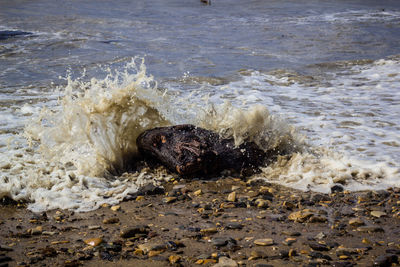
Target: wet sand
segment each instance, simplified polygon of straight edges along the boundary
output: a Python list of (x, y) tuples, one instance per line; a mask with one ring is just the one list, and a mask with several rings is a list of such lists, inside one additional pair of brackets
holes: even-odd
[(400, 189), (394, 188), (386, 190), (359, 192), (343, 192), (341, 187), (336, 188), (337, 192), (326, 194), (299, 191), (281, 186), (229, 177), (212, 180), (174, 180), (165, 184), (163, 189), (150, 187), (116, 206), (105, 206), (92, 212), (80, 213), (64, 210), (56, 210), (38, 214), (28, 211), (25, 204), (4, 200), (0, 206), (0, 266), (232, 266), (389, 266), (398, 264), (400, 252)]

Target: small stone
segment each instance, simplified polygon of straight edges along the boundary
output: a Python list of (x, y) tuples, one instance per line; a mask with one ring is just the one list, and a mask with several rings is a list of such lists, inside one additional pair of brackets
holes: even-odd
[(371, 212), (370, 214), (375, 217), (379, 218), (385, 216), (386, 216), (388, 215), (384, 212), (380, 211), (371, 211)]
[(341, 192), (345, 191), (344, 190), (343, 186), (339, 185), (335, 185), (331, 187), (331, 193)]
[(291, 212), (293, 213), (289, 214), (288, 219), (293, 221), (302, 223), (304, 222), (314, 215), (314, 212), (308, 209), (304, 209), (296, 212)]
[(44, 231), (43, 230), (42, 235), (47, 235), (52, 236), (56, 234), (56, 232), (48, 231)]
[(216, 263), (217, 261), (214, 259), (204, 259), (202, 264), (205, 265), (212, 263)]
[(235, 208), (237, 206), (233, 203), (229, 202), (225, 203), (226, 202), (220, 204), (220, 208), (223, 209)]
[(288, 237), (290, 238), (286, 238), (283, 242), (283, 244), (287, 245), (288, 246), (289, 246), (296, 242), (297, 240), (296, 238)]
[(94, 230), (101, 229), (101, 226), (97, 225), (90, 225), (92, 226), (88, 226), (89, 231), (90, 230)]
[(166, 246), (165, 244), (155, 243), (145, 243), (138, 245), (138, 247), (137, 248), (141, 250), (145, 253), (147, 253), (151, 251), (164, 251), (166, 250)]
[(166, 197), (162, 199), (163, 202), (168, 204), (171, 203), (175, 202), (177, 199), (177, 197)]
[(291, 202), (287, 201), (284, 201), (282, 205), (282, 206), (288, 210), (291, 210), (295, 208), (297, 206)]
[(101, 238), (92, 238), (84, 240), (84, 243), (93, 247), (97, 246), (103, 242), (103, 239)]
[(14, 250), (10, 247), (5, 245), (0, 245), (0, 251), (12, 251)]
[(201, 189), (197, 190), (194, 192), (192, 193), (196, 196), (199, 196), (203, 194), (201, 193), (203, 193)]
[(119, 218), (115, 217), (110, 217), (112, 218), (105, 218), (103, 221), (104, 224), (112, 224), (117, 223), (119, 222)]
[(376, 258), (373, 264), (373, 266), (385, 267), (389, 267), (392, 266), (393, 262), (394, 264), (398, 264), (398, 256), (393, 254), (388, 254), (386, 255), (381, 255)]
[(236, 192), (232, 192), (228, 195), (227, 200), (231, 202), (235, 202), (236, 200)]
[(38, 235), (42, 234), (43, 228), (42, 230), (42, 226), (38, 226), (34, 228), (32, 228), (27, 230), (28, 234), (34, 235)]
[(310, 223), (322, 223), (327, 221), (328, 220), (327, 217), (323, 216), (317, 216), (316, 215), (312, 216), (309, 220)]
[(236, 267), (238, 266), (237, 262), (227, 257), (223, 256), (218, 259), (218, 263), (212, 266), (215, 267)]
[(137, 196), (135, 200), (136, 201), (143, 201), (144, 200), (144, 196)]
[(230, 237), (215, 237), (217, 238), (212, 238), (211, 241), (212, 244), (217, 247), (221, 247), (231, 245), (233, 246), (237, 244), (237, 241), (234, 239)]
[(256, 199), (255, 203), (258, 208), (267, 208), (268, 206), (268, 202), (266, 200), (259, 198), (261, 199)]
[(254, 244), (261, 246), (269, 246), (274, 244), (274, 243), (273, 239), (269, 238), (266, 238), (262, 239), (258, 239), (254, 240)]
[(144, 225), (140, 226), (141, 225), (137, 226), (136, 226), (128, 228), (121, 230), (120, 235), (121, 237), (126, 238), (135, 237), (135, 235), (140, 234), (148, 234), (150, 230), (148, 226)]
[(315, 237), (315, 239), (320, 239), (320, 240), (325, 238), (326, 237), (325, 233), (322, 232), (318, 233)]
[(201, 229), (200, 232), (204, 234), (214, 234), (218, 232), (218, 229), (213, 227), (214, 228)]
[(181, 256), (177, 255), (170, 255), (169, 258), (168, 257), (170, 263), (173, 264), (177, 263), (181, 260)]
[(239, 190), (240, 188), (240, 186), (233, 185), (231, 189), (233, 191)]
[(349, 220), (349, 225), (354, 226), (361, 226), (365, 224), (360, 218), (353, 218)]
[(367, 232), (371, 233), (376, 232), (384, 232), (384, 229), (380, 227), (374, 226), (361, 226), (357, 228), (357, 231), (362, 232)]
[(329, 251), (330, 249), (327, 245), (318, 243), (316, 242), (311, 242), (308, 244), (313, 250), (318, 251)]
[(243, 228), (243, 225), (239, 223), (235, 222), (230, 222), (229, 224), (228, 222), (225, 228), (228, 229), (239, 230)]
[(110, 209), (113, 211), (118, 211), (122, 208), (121, 207), (120, 205), (114, 205), (116, 206), (112, 206)]
[(149, 251), (147, 255), (149, 256), (147, 257), (152, 257), (157, 256), (165, 251), (159, 250), (152, 250), (150, 251)]
[(3, 264), (1, 263), (12, 261), (12, 258), (11, 258), (7, 256), (0, 256), (0, 266), (4, 266), (6, 267), (9, 265), (7, 264)]

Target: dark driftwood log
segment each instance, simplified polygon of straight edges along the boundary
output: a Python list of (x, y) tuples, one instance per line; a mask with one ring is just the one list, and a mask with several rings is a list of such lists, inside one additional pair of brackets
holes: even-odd
[(232, 170), (246, 175), (260, 171), (258, 167), (264, 163), (266, 153), (262, 150), (253, 142), (247, 142), (235, 148), (233, 139), (222, 139), (217, 133), (192, 125), (180, 125), (176, 126), (155, 128), (145, 131), (137, 138), (137, 145), (140, 153), (147, 158), (158, 161), (171, 170), (185, 176), (200, 175), (208, 175), (217, 174), (224, 170)]

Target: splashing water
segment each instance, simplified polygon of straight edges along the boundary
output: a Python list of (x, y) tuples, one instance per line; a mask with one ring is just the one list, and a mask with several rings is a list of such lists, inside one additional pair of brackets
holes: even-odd
[[(386, 177), (396, 177), (396, 170), (381, 163), (365, 168), (366, 164), (353, 159), (324, 147), (314, 147), (307, 144), (304, 137), (283, 119), (271, 114), (265, 106), (258, 104), (251, 104), (246, 107), (235, 106), (229, 102), (219, 103), (210, 101), (209, 97), (180, 96), (159, 89), (152, 76), (147, 75), (143, 60), (136, 59), (126, 65), (123, 71), (110, 72), (104, 79), (92, 79), (88, 81), (67, 77), (67, 84), (58, 103), (41, 109), (26, 126), (24, 135), (30, 146), (24, 145), (21, 140), (9, 143), (10, 154), (1, 158), (0, 197), (8, 196), (16, 200), (26, 200), (31, 202), (29, 208), (34, 211), (39, 211), (58, 208), (86, 211), (95, 209), (105, 203), (114, 204), (123, 200), (128, 194), (136, 192), (141, 186), (149, 183), (158, 184), (173, 177), (163, 169), (151, 170), (145, 168), (140, 172), (126, 173), (135, 162), (137, 136), (146, 129), (174, 124), (191, 123), (218, 132), (223, 138), (233, 137), (238, 145), (247, 140), (255, 141), (262, 149), (290, 152), (292, 155), (279, 157), (277, 161), (269, 166), (265, 166), (260, 174), (254, 175), (252, 179), (264, 179), (305, 190), (309, 189), (327, 192), (333, 183), (344, 183), (348, 189), (362, 189), (379, 183)], [(32, 113), (38, 108), (24, 107)], [(390, 181), (386, 179), (382, 187), (390, 185)], [(235, 86), (233, 82), (223, 87)]]

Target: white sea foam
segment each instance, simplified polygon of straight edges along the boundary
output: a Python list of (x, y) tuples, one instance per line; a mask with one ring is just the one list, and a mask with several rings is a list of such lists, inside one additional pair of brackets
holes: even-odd
[[(35, 211), (60, 208), (84, 211), (95, 209), (104, 203), (115, 204), (147, 183), (158, 183), (173, 177), (164, 170), (144, 170), (140, 173), (123, 173), (134, 160), (132, 156), (136, 153), (135, 139), (143, 130), (154, 127), (173, 124), (190, 123), (216, 131), (225, 137), (234, 137), (237, 145), (246, 140), (253, 140), (266, 150), (274, 149), (294, 153), (290, 156), (281, 156), (275, 163), (264, 167), (262, 172), (251, 178), (266, 180), (305, 190), (328, 191), (333, 184), (339, 183), (351, 190), (399, 186), (398, 146), (399, 140), (399, 97), (396, 87), (400, 65), (397, 59), (361, 64), (352, 64), (333, 78), (319, 82), (300, 75), (281, 71), (271, 73), (247, 72), (239, 80), (221, 85), (202, 84), (190, 92), (171, 89), (167, 92), (159, 89), (151, 76), (147, 75), (145, 65), (137, 60), (128, 64), (123, 71), (110, 72), (106, 78), (86, 80), (67, 78), (67, 86), (60, 91), (62, 96), (57, 104), (50, 101), (46, 107), (42, 109), (43, 103), (27, 104), (18, 109), (17, 114), (30, 120), (25, 129), (25, 137), (8, 133), (1, 135), (0, 149), (2, 153), (0, 160), (0, 197), (6, 196), (31, 201), (29, 208)], [(54, 95), (58, 95), (60, 90), (56, 90)]]

